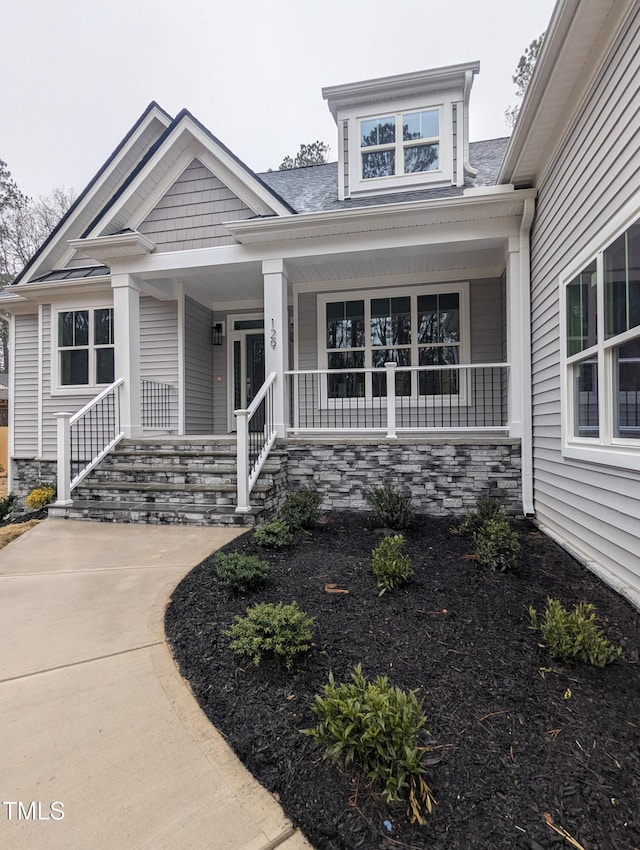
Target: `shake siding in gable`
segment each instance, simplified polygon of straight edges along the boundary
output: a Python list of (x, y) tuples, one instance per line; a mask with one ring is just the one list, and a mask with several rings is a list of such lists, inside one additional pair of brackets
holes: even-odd
[(564, 146), (540, 187), (532, 238), (532, 368), (535, 510), (541, 523), (587, 556), (616, 574), (624, 582), (632, 581), (640, 587), (640, 474), (623, 469), (563, 459), (561, 452), (559, 277), (579, 253), (593, 245), (595, 251), (602, 247), (599, 236), (619, 210), (637, 194), (640, 177), (640, 153), (638, 139), (640, 128), (640, 96), (637, 77), (637, 57), (640, 46), (640, 15), (636, 15), (621, 33)]
[(144, 296), (140, 301), (140, 372), (141, 380), (171, 385), (171, 404), (170, 431), (177, 432), (178, 428), (179, 377), (178, 364), (178, 323), (177, 301), (160, 301)]
[(224, 227), (223, 222), (250, 218), (255, 214), (210, 171), (195, 158), (138, 228), (140, 232), (149, 237), (156, 245), (158, 251), (165, 252), (235, 244), (235, 240)]
[(15, 320), (15, 343), (14, 372), (15, 380), (14, 403), (14, 413), (12, 422), (14, 446), (13, 456), (18, 458), (33, 457), (37, 454), (38, 444), (37, 424), (38, 416), (38, 316), (34, 315), (16, 315)]
[(187, 434), (211, 435), (213, 431), (213, 347), (211, 343), (212, 311), (190, 298), (185, 298), (185, 429)]

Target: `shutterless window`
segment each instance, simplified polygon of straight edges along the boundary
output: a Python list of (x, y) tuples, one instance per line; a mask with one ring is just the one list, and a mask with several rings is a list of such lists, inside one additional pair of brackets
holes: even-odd
[(60, 386), (83, 386), (108, 385), (114, 381), (114, 355), (113, 308), (97, 308), (95, 309), (73, 310), (58, 313), (58, 336), (59, 380)]
[(382, 177), (431, 171), (439, 169), (439, 124), (440, 116), (438, 108), (415, 112), (384, 116), (360, 121), (360, 142), (363, 180)]
[[(640, 441), (640, 222), (635, 222), (566, 285), (566, 346), (570, 439), (591, 440), (602, 446)], [(598, 315), (603, 304), (604, 316)]]

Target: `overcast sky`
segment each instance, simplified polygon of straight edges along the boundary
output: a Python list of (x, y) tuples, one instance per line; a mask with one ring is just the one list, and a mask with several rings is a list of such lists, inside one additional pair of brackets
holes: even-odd
[(185, 106), (256, 172), (276, 167), (286, 154), (296, 154), (300, 143), (322, 139), (332, 146), (331, 160), (336, 158), (336, 128), (320, 90), (325, 86), (477, 60), (482, 64), (471, 95), (471, 140), (505, 136), (504, 108), (517, 102), (511, 77), (523, 49), (548, 26), (554, 0), (316, 0), (171, 0), (4, 0), (2, 7), (2, 52), (0, 62), (0, 153), (22, 191), (37, 197), (60, 185), (81, 191), (152, 99), (173, 115)]

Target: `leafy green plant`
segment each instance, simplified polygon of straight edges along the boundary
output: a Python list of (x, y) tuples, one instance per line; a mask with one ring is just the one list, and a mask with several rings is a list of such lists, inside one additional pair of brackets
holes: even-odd
[(55, 487), (51, 486), (52, 485), (41, 484), (30, 491), (24, 500), (27, 507), (33, 510), (40, 510), (53, 501), (56, 493)]
[(218, 584), (236, 594), (241, 594), (254, 589), (264, 583), (269, 572), (269, 564), (259, 558), (240, 553), (228, 553), (218, 552), (214, 557), (214, 566)]
[(281, 548), (291, 543), (293, 539), (293, 535), (290, 528), (287, 523), (280, 519), (276, 519), (257, 528), (254, 532), (253, 538), (256, 544), (264, 548), (276, 549)]
[(4, 520), (10, 512), (12, 507), (15, 502), (16, 498), (14, 494), (10, 493), (7, 496), (0, 498), (0, 521)]
[(537, 610), (530, 606), (529, 611), (532, 627), (540, 630), (548, 652), (555, 658), (564, 662), (583, 661), (598, 667), (603, 667), (620, 656), (623, 649), (612, 644), (598, 626), (596, 620), (596, 610), (593, 604), (584, 602), (577, 604), (572, 612), (563, 607), (558, 599), (548, 598), (542, 621), (538, 621)]
[(482, 496), (477, 501), (477, 505), (475, 510), (466, 512), (461, 523), (450, 528), (451, 533), (462, 536), (471, 536), (481, 528), (487, 521), (505, 519), (506, 517), (504, 508), (497, 498), (486, 496)]
[(359, 663), (351, 674), (351, 683), (336, 684), (333, 674), (329, 673), (329, 681), (314, 698), (312, 710), (319, 720), (317, 726), (302, 731), (313, 738), (324, 750), (324, 757), (348, 767), (353, 765), (369, 778), (382, 786), (385, 798), (389, 802), (405, 799), (409, 801), (412, 823), (416, 820), (423, 824), (422, 812), (426, 809), (430, 813), (435, 800), (425, 780), (422, 762), (424, 750), (420, 745), (420, 736), (426, 733), (426, 719), (415, 691), (406, 692), (390, 684), (387, 677), (378, 677), (372, 682), (366, 680)]
[(370, 508), (386, 527), (396, 530), (406, 529), (412, 524), (414, 517), (414, 511), (409, 500), (404, 496), (390, 483), (365, 491), (365, 497)]
[(403, 535), (386, 536), (372, 552), (372, 567), (381, 595), (388, 590), (404, 584), (414, 574), (410, 557), (401, 551), (406, 541)]
[(232, 638), (230, 645), (235, 654), (250, 657), (257, 667), (261, 662), (264, 655), (270, 655), (282, 658), (285, 662), (287, 669), (291, 669), (295, 656), (309, 649), (313, 635), (312, 628), (315, 619), (299, 609), (295, 601), (289, 604), (259, 603), (247, 609), (244, 617), (236, 615), (234, 622), (223, 634)]
[(321, 494), (311, 488), (301, 487), (286, 497), (280, 513), (283, 521), (293, 530), (300, 528), (312, 528), (318, 521), (320, 514)]
[(512, 568), (516, 565), (521, 549), (517, 534), (512, 529), (508, 521), (505, 517), (490, 519), (484, 522), (477, 531), (473, 533), (476, 554), (479, 562), (493, 570), (505, 571)]

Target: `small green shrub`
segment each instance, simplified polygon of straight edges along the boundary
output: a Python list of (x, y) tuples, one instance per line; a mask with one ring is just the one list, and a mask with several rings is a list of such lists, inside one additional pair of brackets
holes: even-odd
[(493, 570), (505, 571), (512, 568), (516, 565), (521, 549), (517, 535), (512, 529), (507, 519), (503, 517), (485, 521), (478, 530), (473, 533), (473, 537), (476, 552), (479, 562)]
[(321, 494), (311, 488), (301, 487), (288, 495), (281, 509), (281, 517), (292, 530), (300, 528), (312, 528), (318, 521), (320, 514)]
[(256, 557), (238, 553), (226, 553), (218, 552), (214, 557), (214, 566), (218, 584), (236, 594), (241, 594), (254, 589), (263, 584), (269, 572), (269, 564)]
[(398, 531), (410, 527), (414, 518), (414, 511), (409, 500), (398, 491), (389, 483), (367, 490), (365, 494), (368, 505), (385, 526)]
[(295, 656), (309, 649), (313, 635), (312, 630), (314, 619), (299, 609), (296, 602), (285, 604), (281, 602), (276, 604), (268, 603), (259, 603), (247, 609), (245, 616), (236, 616), (233, 624), (223, 634), (232, 638), (230, 646), (236, 654), (249, 657), (257, 667), (265, 654), (282, 658), (285, 662), (287, 669), (291, 669)]
[(43, 484), (31, 490), (24, 500), (27, 507), (33, 510), (40, 510), (50, 503), (51, 503), (55, 496), (56, 492), (55, 488), (52, 486)]
[(482, 496), (477, 501), (477, 505), (475, 510), (466, 512), (461, 523), (450, 528), (451, 533), (462, 536), (472, 536), (476, 532), (489, 520), (499, 520), (507, 518), (506, 517), (504, 508), (497, 498), (486, 496)]
[(386, 536), (372, 552), (372, 567), (381, 595), (388, 590), (404, 584), (413, 574), (412, 564), (410, 557), (402, 552), (405, 541), (404, 535)]
[(324, 757), (348, 767), (354, 765), (370, 779), (380, 784), (388, 802), (409, 799), (412, 820), (423, 823), (422, 814), (424, 808), (431, 813), (434, 800), (424, 777), (422, 762), (424, 750), (420, 746), (419, 736), (426, 733), (426, 718), (414, 691), (406, 692), (390, 684), (387, 677), (377, 677), (373, 683), (366, 679), (359, 663), (351, 674), (351, 683), (336, 684), (333, 675), (329, 673), (329, 682), (314, 698), (312, 710), (319, 719), (317, 726), (302, 731), (313, 738), (324, 750)]
[(281, 548), (291, 543), (293, 539), (293, 535), (287, 523), (280, 519), (276, 519), (257, 528), (254, 532), (253, 538), (256, 544), (264, 548), (276, 549)]
[(15, 495), (10, 493), (7, 496), (0, 498), (0, 521), (4, 520), (10, 512), (13, 505), (16, 499)]
[(548, 651), (555, 658), (563, 662), (584, 661), (598, 667), (603, 667), (620, 656), (623, 649), (612, 644), (596, 624), (596, 609), (592, 603), (579, 603), (571, 612), (564, 608), (558, 599), (548, 598), (542, 622), (538, 623), (537, 611), (533, 607), (529, 607), (529, 614), (533, 628), (539, 628)]

